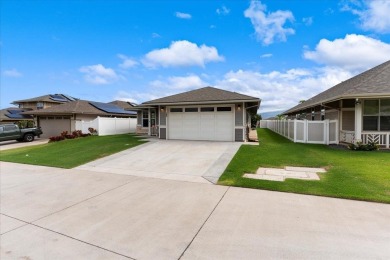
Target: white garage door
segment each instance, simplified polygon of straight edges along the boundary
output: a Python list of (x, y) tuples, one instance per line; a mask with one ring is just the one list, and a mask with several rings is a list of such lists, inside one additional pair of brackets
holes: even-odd
[(43, 134), (40, 136), (43, 138), (47, 138), (60, 135), (63, 131), (67, 131), (70, 132), (71, 130), (71, 122), (69, 117), (43, 117), (39, 119), (39, 125), (42, 129)]
[(212, 106), (208, 107), (184, 107), (170, 108), (168, 116), (168, 139), (193, 140), (201, 140), (224, 141), (234, 141), (234, 108), (231, 106), (219, 106), (217, 107)]

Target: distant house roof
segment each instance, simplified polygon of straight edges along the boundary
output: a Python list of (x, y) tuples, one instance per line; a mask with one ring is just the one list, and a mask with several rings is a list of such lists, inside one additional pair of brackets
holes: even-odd
[(122, 108), (126, 110), (126, 109), (130, 109), (137, 105), (137, 104), (130, 102), (118, 100), (114, 100), (116, 101), (109, 102), (108, 104), (112, 104)]
[(260, 102), (259, 98), (249, 96), (212, 87), (206, 87), (194, 90), (153, 100), (142, 103), (141, 105), (165, 105), (185, 103), (202, 103), (204, 102), (209, 103), (214, 102), (218, 103), (230, 101), (255, 102)]
[(350, 98), (381, 96), (390, 96), (390, 60), (362, 73), (336, 85), (329, 89), (290, 109), (284, 112), (283, 114), (287, 114), (299, 111), (308, 108), (330, 102), (336, 100)]
[[(24, 112), (22, 114), (41, 115), (58, 115), (77, 114), (81, 114), (101, 116), (135, 116), (136, 112), (129, 111), (125, 111), (125, 110), (112, 104), (96, 102), (89, 101), (83, 100), (70, 101), (70, 102), (58, 105), (43, 109)], [(116, 111), (114, 112), (108, 112), (110, 111)]]
[(24, 109), (23, 109), (15, 107), (8, 107), (10, 108), (1, 109), (0, 112), (0, 121), (11, 121), (28, 120), (32, 120), (33, 118), (32, 116), (28, 115), (20, 114), (20, 113), (28, 110)]
[(67, 95), (63, 94), (47, 94), (49, 95), (45, 95), (28, 99), (13, 101), (12, 104), (17, 104), (31, 102), (46, 102), (59, 103), (63, 103), (72, 101), (77, 100), (77, 99)]

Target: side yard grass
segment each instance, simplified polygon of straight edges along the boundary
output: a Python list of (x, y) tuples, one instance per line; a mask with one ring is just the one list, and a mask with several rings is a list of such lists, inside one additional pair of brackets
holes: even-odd
[[(315, 145), (294, 143), (275, 133), (267, 129), (258, 129), (259, 142), (259, 146), (243, 145), (241, 147), (220, 178), (218, 184), (225, 185), (270, 190), (342, 198), (378, 202), (390, 203), (390, 152), (386, 151), (365, 152), (335, 149), (324, 145)], [(328, 169), (328, 173), (320, 174), (321, 181), (310, 181), (291, 179), (287, 179), (283, 182), (250, 179), (241, 177), (245, 173), (255, 173), (258, 167), (268, 167), (281, 168), (286, 166), (324, 167)]]
[(72, 168), (100, 158), (110, 155), (135, 146), (145, 143), (145, 141), (140, 141), (140, 137), (129, 134), (125, 134), (121, 135), (101, 136), (92, 136), (84, 138), (71, 139), (40, 145), (1, 151), (0, 154), (0, 160), (3, 161), (27, 164), (39, 165), (63, 168)]

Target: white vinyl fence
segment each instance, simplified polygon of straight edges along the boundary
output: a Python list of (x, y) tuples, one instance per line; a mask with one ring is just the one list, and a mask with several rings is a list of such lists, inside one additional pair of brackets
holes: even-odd
[(311, 121), (305, 120), (298, 120), (260, 120), (260, 128), (267, 128), (289, 139), (294, 142), (303, 143), (326, 144), (335, 144), (339, 143), (338, 120)]
[(89, 133), (88, 128), (93, 128), (97, 130), (99, 136), (111, 135), (120, 134), (131, 133), (135, 133), (136, 129), (137, 119), (135, 118), (116, 118), (98, 117), (94, 120), (90, 121), (76, 121), (76, 130), (80, 130), (84, 133)]

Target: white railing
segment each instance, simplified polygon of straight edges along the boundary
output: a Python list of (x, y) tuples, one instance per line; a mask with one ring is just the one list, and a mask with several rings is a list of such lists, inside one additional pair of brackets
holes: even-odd
[(88, 128), (93, 128), (97, 130), (99, 136), (110, 135), (129, 133), (135, 133), (137, 122), (137, 118), (114, 118), (102, 117), (98, 117), (91, 121), (76, 121), (76, 130), (80, 130), (84, 133), (89, 133)]
[(294, 142), (301, 143), (326, 144), (335, 144), (339, 142), (338, 120), (311, 121), (305, 120), (260, 120), (260, 128), (267, 128), (289, 139)]
[(363, 132), (362, 135), (362, 143), (365, 144), (370, 143), (368, 142), (373, 142), (381, 146), (385, 146), (386, 148), (390, 148), (390, 132)]

